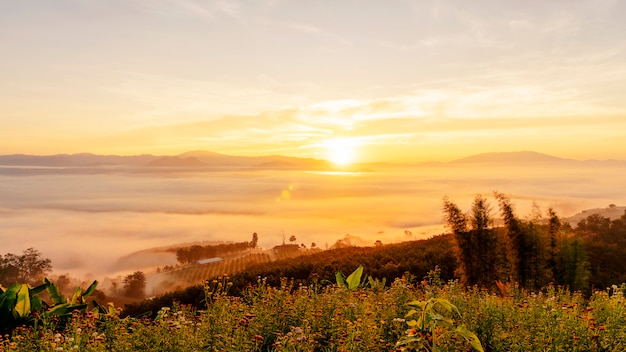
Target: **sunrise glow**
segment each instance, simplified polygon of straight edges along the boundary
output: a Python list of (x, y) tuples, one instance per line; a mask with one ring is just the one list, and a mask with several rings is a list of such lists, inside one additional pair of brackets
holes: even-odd
[(326, 146), (327, 151), (327, 159), (340, 166), (345, 166), (350, 164), (354, 162), (356, 158), (356, 149), (357, 145), (353, 140), (342, 138), (338, 138), (325, 141), (324, 145)]
[(619, 15), (626, 10), (622, 1), (581, 0), (573, 6), (532, 2), (519, 7), (509, 2), (478, 1), (367, 2), (349, 3), (258, 1), (175, 1), (157, 2), (130, 0), (122, 2), (61, 0), (57, 1), (7, 2), (0, 6), (0, 39), (4, 53), (0, 70), (0, 153), (53, 154), (57, 153), (144, 154), (174, 155), (193, 150), (208, 150), (231, 155), (281, 155), (322, 158), (344, 165), (356, 159), (354, 146), (330, 146), (329, 152), (310, 147), (340, 136), (365, 141), (358, 151), (358, 161), (414, 161), (449, 160), (476, 153), (495, 151), (533, 150), (573, 158), (626, 158), (624, 149), (614, 147), (626, 139), (626, 105), (621, 93), (626, 89), (625, 22)]
[[(182, 352), (206, 349), (237, 351), (285, 350), (372, 351), (396, 349), (479, 350), (479, 337), (489, 350), (581, 350), (624, 345), (623, 319), (605, 320), (619, 295), (626, 271), (616, 258), (626, 257), (626, 96), (626, 0), (526, 1), (463, 0), (359, 1), (269, 0), (0, 0), (0, 288), (0, 344), (16, 352), (39, 346), (59, 350), (142, 350), (176, 345)], [(416, 329), (414, 318), (401, 319), (416, 302), (427, 302), (422, 314), (441, 313), (446, 324)], [(529, 309), (543, 306), (552, 335)], [(422, 285), (395, 285), (408, 277), (425, 279)], [(475, 306), (485, 292), (497, 292), (483, 306)], [(70, 307), (57, 297), (79, 297), (81, 301)], [(554, 287), (568, 287), (562, 297), (552, 301)], [(613, 288), (602, 292), (605, 303), (595, 301), (595, 288)], [(428, 300), (434, 287), (439, 298)], [(517, 310), (525, 296), (530, 303)], [(542, 298), (531, 292), (550, 292)]]

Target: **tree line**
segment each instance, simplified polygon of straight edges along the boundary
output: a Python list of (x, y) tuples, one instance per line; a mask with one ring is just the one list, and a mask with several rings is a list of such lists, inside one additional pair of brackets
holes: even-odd
[(250, 248), (256, 248), (258, 243), (258, 234), (253, 232), (251, 241), (247, 241), (234, 243), (227, 243), (212, 245), (200, 246), (202, 245), (195, 245), (187, 247), (183, 247), (176, 250), (176, 256), (179, 263), (184, 264), (190, 264), (195, 263), (199, 260), (208, 258), (212, 258), (243, 251)]
[(544, 287), (550, 283), (567, 286), (573, 290), (589, 290), (590, 263), (583, 238), (578, 231), (574, 231), (568, 224), (562, 222), (553, 209), (549, 209), (544, 216), (537, 212), (529, 219), (522, 219), (515, 213), (514, 206), (508, 197), (501, 193), (494, 192), (503, 226), (494, 226), (495, 220), (490, 202), (481, 195), (475, 196), (471, 209), (464, 213), (457, 205), (448, 198), (444, 198), (443, 205), (446, 223), (454, 237), (454, 248), (458, 266), (456, 274), (465, 285), (478, 285), (482, 287), (494, 287), (497, 281), (508, 281), (517, 283), (522, 287), (535, 290)]

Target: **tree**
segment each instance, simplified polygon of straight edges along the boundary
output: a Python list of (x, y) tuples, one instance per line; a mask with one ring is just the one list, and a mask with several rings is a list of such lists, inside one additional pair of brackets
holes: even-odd
[(62, 275), (57, 278), (56, 283), (58, 290), (62, 293), (66, 294), (70, 292), (71, 282), (70, 278), (66, 275)]
[(548, 234), (550, 242), (550, 248), (548, 256), (548, 267), (550, 271), (549, 275), (552, 280), (555, 280), (558, 275), (557, 270), (558, 272), (558, 261), (557, 259), (559, 251), (560, 234), (559, 233), (561, 226), (561, 222), (555, 211), (551, 207), (548, 211), (549, 218), (548, 229)]
[(297, 241), (295, 240), (297, 240), (295, 235), (291, 235), (289, 239), (289, 241), (292, 243)]
[[(550, 217), (547, 228), (536, 224), (542, 219), (537, 209), (531, 219), (526, 221), (520, 219), (515, 215), (514, 210), (509, 198), (501, 193), (493, 192), (499, 203), (500, 209), (505, 225), (506, 233), (507, 255), (510, 268), (511, 279), (530, 289), (537, 289), (548, 283), (552, 276), (550, 258), (552, 247), (552, 231), (556, 232), (560, 226), (556, 215), (553, 211), (549, 212)], [(554, 250), (556, 250), (556, 242), (554, 242)]]
[(124, 285), (124, 291), (126, 297), (142, 299), (145, 298), (146, 278), (143, 272), (137, 270), (135, 273), (125, 276), (123, 281)]
[(519, 219), (517, 217), (514, 213), (512, 205), (509, 198), (502, 193), (494, 192), (494, 194), (499, 203), (500, 210), (506, 227), (506, 234), (507, 254), (510, 267), (510, 273), (511, 279), (524, 285), (526, 280), (525, 273), (526, 257), (524, 256), (526, 251), (525, 235), (522, 230)]
[(562, 276), (559, 279), (560, 282), (568, 286), (572, 291), (581, 290), (585, 290), (589, 288), (589, 280), (590, 276), (589, 263), (583, 241), (579, 237), (574, 235), (574, 236), (567, 238), (563, 241), (562, 248), (560, 255), (561, 269), (560, 271)]
[(474, 261), (474, 266), (476, 281), (477, 283), (486, 287), (492, 286), (498, 278), (498, 274), (496, 269), (497, 255), (497, 237), (495, 229), (493, 227), (493, 220), (491, 214), (491, 207), (485, 198), (480, 195), (476, 195), (472, 207), (470, 219), (472, 237), (474, 242), (473, 247), (478, 260)]
[(467, 284), (471, 281), (470, 276), (472, 256), (472, 250), (469, 236), (467, 234), (467, 219), (465, 215), (456, 204), (451, 201), (448, 197), (444, 197), (443, 202), (444, 215), (447, 226), (452, 232), (455, 246), (454, 246), (458, 264), (457, 273), (460, 277), (461, 281)]
[(444, 199), (444, 212), (447, 225), (452, 231), (455, 245), (455, 251), (459, 265), (457, 270), (462, 282), (468, 285), (480, 284), (487, 287), (493, 285), (498, 276), (496, 271), (497, 255), (497, 239), (496, 232), (492, 227), (491, 208), (484, 197), (477, 195), (474, 200), (470, 214), (463, 213), (460, 208), (446, 197)]
[(251, 249), (252, 248), (256, 248), (258, 243), (258, 235), (255, 231), (252, 235), (252, 239), (249, 245)]
[(579, 222), (575, 231), (577, 236), (584, 242), (584, 249), (588, 254), (588, 261), (590, 272), (589, 279), (589, 283), (595, 287), (606, 287), (612, 284), (626, 281), (626, 266), (624, 266), (624, 248), (626, 248), (626, 212), (622, 217), (611, 221), (610, 218), (604, 217), (597, 214), (593, 214), (584, 219)]
[(36, 249), (31, 247), (23, 251), (22, 255), (16, 255), (8, 252), (4, 257), (0, 256), (0, 285), (9, 286), (16, 282), (34, 285), (41, 283), (41, 280), (52, 271), (51, 259), (45, 258), (41, 258), (41, 253)]

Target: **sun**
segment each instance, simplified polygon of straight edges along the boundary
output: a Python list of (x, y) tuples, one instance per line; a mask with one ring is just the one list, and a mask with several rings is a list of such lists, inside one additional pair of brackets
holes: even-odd
[(345, 138), (337, 138), (325, 141), (324, 145), (325, 145), (327, 152), (327, 159), (334, 163), (338, 165), (343, 166), (350, 164), (354, 162), (356, 158), (356, 151), (357, 143), (353, 140)]

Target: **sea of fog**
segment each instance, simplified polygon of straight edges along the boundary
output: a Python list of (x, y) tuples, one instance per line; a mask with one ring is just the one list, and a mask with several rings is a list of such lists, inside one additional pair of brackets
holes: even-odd
[[(442, 197), (448, 196), (464, 209), (469, 209), (473, 196), (479, 193), (490, 197), (494, 189), (510, 196), (520, 216), (529, 215), (534, 201), (544, 212), (550, 206), (563, 216), (569, 216), (584, 209), (626, 204), (626, 190), (623, 186), (623, 168), (570, 166), (548, 167), (510, 167), (466, 166), (442, 164), (429, 166), (393, 167), (381, 166), (367, 172), (321, 172), (286, 170), (240, 170), (184, 171), (169, 169), (134, 170), (121, 168), (64, 169), (0, 167), (0, 253), (19, 253), (29, 247), (35, 247), (52, 260), (55, 273), (77, 275), (114, 275), (134, 270), (119, 265), (118, 259), (134, 252), (150, 248), (200, 241), (248, 241), (256, 231), (261, 247), (272, 247), (295, 234), (298, 244), (325, 248), (349, 234), (357, 245), (371, 245), (377, 240), (387, 243), (429, 237), (443, 232)], [(496, 202), (491, 200), (496, 215)]]

